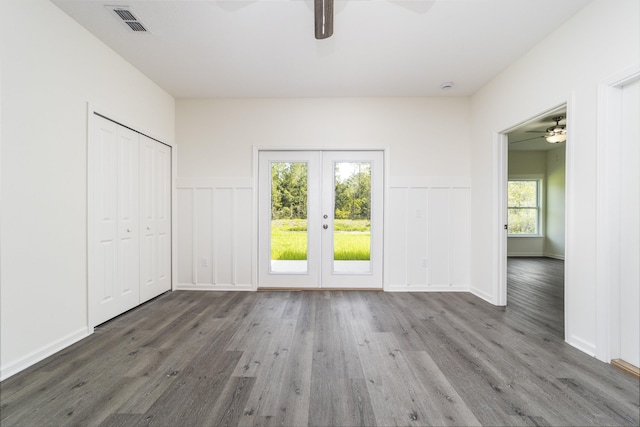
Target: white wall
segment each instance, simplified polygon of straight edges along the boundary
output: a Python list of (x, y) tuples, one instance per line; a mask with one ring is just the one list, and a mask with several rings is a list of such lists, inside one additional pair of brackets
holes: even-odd
[(565, 226), (566, 204), (565, 200), (566, 172), (566, 151), (565, 146), (546, 152), (546, 156), (547, 176), (546, 180), (545, 231), (544, 256), (560, 259), (564, 259), (565, 255)]
[[(497, 247), (500, 225), (495, 215), (498, 203), (496, 135), (544, 112), (568, 102), (568, 127), (572, 144), (566, 146), (568, 160), (566, 182), (567, 186), (566, 295), (566, 337), (569, 343), (591, 354), (595, 353), (596, 341), (595, 290), (596, 218), (596, 97), (598, 84), (609, 77), (639, 62), (640, 46), (640, 3), (636, 0), (595, 0), (507, 69), (472, 97), (472, 173), (474, 214), (472, 218), (472, 262), (471, 266), (472, 288), (474, 293), (493, 302), (498, 302), (498, 268)], [(486, 250), (491, 241), (493, 250)]]
[(2, 108), (2, 175), (1, 294), (0, 365), (3, 378), (87, 335), (87, 102), (97, 105), (154, 137), (170, 143), (174, 140), (175, 100), (91, 35), (47, 0), (1, 1)]
[[(469, 98), (395, 98), (373, 99), (324, 98), (319, 99), (248, 99), (178, 100), (176, 106), (176, 136), (181, 148), (178, 163), (178, 208), (182, 213), (178, 229), (179, 253), (179, 287), (184, 288), (247, 288), (256, 284), (238, 280), (249, 265), (255, 271), (255, 253), (247, 250), (246, 235), (239, 233), (238, 215), (255, 208), (253, 199), (249, 207), (243, 194), (254, 175), (253, 146), (266, 148), (359, 149), (388, 148), (388, 175), (393, 186), (386, 196), (390, 202), (388, 213), (387, 257), (390, 263), (386, 271), (387, 288), (397, 290), (418, 289), (469, 289), (469, 235), (470, 207)], [(228, 251), (217, 251), (212, 265), (217, 266), (217, 279), (213, 279), (212, 266), (203, 267), (198, 262), (216, 252), (211, 240), (218, 229), (221, 233)], [(415, 222), (417, 205), (426, 206), (417, 221), (431, 226), (404, 227), (408, 220)], [(428, 249), (422, 256), (401, 257), (415, 244)], [(443, 218), (455, 218), (457, 227), (448, 231), (442, 227)], [(255, 224), (248, 223), (242, 229), (253, 226), (252, 241), (256, 239)], [(223, 202), (234, 193), (237, 198), (235, 203)], [(422, 267), (423, 257), (429, 257), (429, 268)], [(231, 254), (232, 258), (220, 259)]]

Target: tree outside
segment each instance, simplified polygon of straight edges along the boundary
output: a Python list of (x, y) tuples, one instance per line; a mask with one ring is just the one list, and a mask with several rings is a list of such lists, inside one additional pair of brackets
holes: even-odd
[(513, 235), (525, 235), (538, 234), (538, 180), (510, 180), (508, 183), (508, 234)]
[[(303, 162), (272, 162), (271, 203), (272, 224), (271, 229), (271, 256), (273, 260), (307, 260), (307, 187), (308, 181), (307, 164)], [(370, 260), (371, 171), (371, 163), (337, 163), (335, 167), (334, 250), (334, 260)]]

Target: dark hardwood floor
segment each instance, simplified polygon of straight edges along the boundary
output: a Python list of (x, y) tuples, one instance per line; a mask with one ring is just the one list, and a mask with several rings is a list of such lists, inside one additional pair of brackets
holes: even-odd
[(514, 257), (507, 260), (507, 304), (511, 315), (520, 317), (523, 323), (530, 323), (535, 325), (555, 334), (559, 339), (564, 339), (564, 261), (550, 258), (536, 257)]
[(639, 425), (639, 382), (564, 343), (553, 313), (535, 310), (531, 305), (551, 299), (554, 291), (521, 283), (526, 289), (514, 282), (509, 288), (510, 307), (495, 307), (467, 293), (392, 293), (357, 291), (262, 292), (250, 293), (179, 291), (162, 296), (99, 327), (94, 335), (0, 383), (1, 425), (208, 426), (241, 425), (327, 426), (352, 425)]

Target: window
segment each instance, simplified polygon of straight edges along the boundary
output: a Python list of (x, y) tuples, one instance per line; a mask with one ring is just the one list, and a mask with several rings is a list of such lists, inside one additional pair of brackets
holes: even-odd
[(523, 179), (519, 180), (508, 180), (508, 235), (515, 236), (540, 235), (540, 198), (540, 180), (536, 179)]

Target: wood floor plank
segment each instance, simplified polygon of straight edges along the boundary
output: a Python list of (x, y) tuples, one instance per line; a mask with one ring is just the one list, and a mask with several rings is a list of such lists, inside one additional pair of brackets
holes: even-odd
[(114, 426), (183, 425), (211, 426), (400, 425), (636, 425), (640, 423), (639, 381), (564, 343), (563, 262), (543, 259), (509, 259), (508, 306), (496, 307), (467, 293), (387, 293), (364, 291), (173, 292), (165, 294), (98, 327), (95, 334), (0, 383), (0, 425), (5, 426), (89, 425)]
[[(375, 423), (367, 390), (360, 387), (353, 387), (359, 384), (348, 377), (349, 369), (345, 359), (344, 341), (337, 339), (341, 334), (338, 324), (335, 320), (332, 311), (330, 294), (325, 293), (322, 298), (317, 300), (316, 309), (313, 362), (311, 377), (311, 398), (308, 424), (314, 426), (345, 425), (371, 425)], [(349, 346), (355, 346), (356, 342), (350, 342)], [(363, 411), (362, 407), (370, 409)]]
[(297, 304), (297, 312), (296, 325), (290, 350), (287, 355), (287, 367), (284, 372), (280, 384), (278, 406), (279, 410), (273, 420), (274, 425), (285, 426), (302, 426), (308, 424), (310, 401), (311, 403), (311, 383), (313, 355), (315, 308), (314, 293), (308, 293), (294, 292), (300, 297), (295, 300)]

